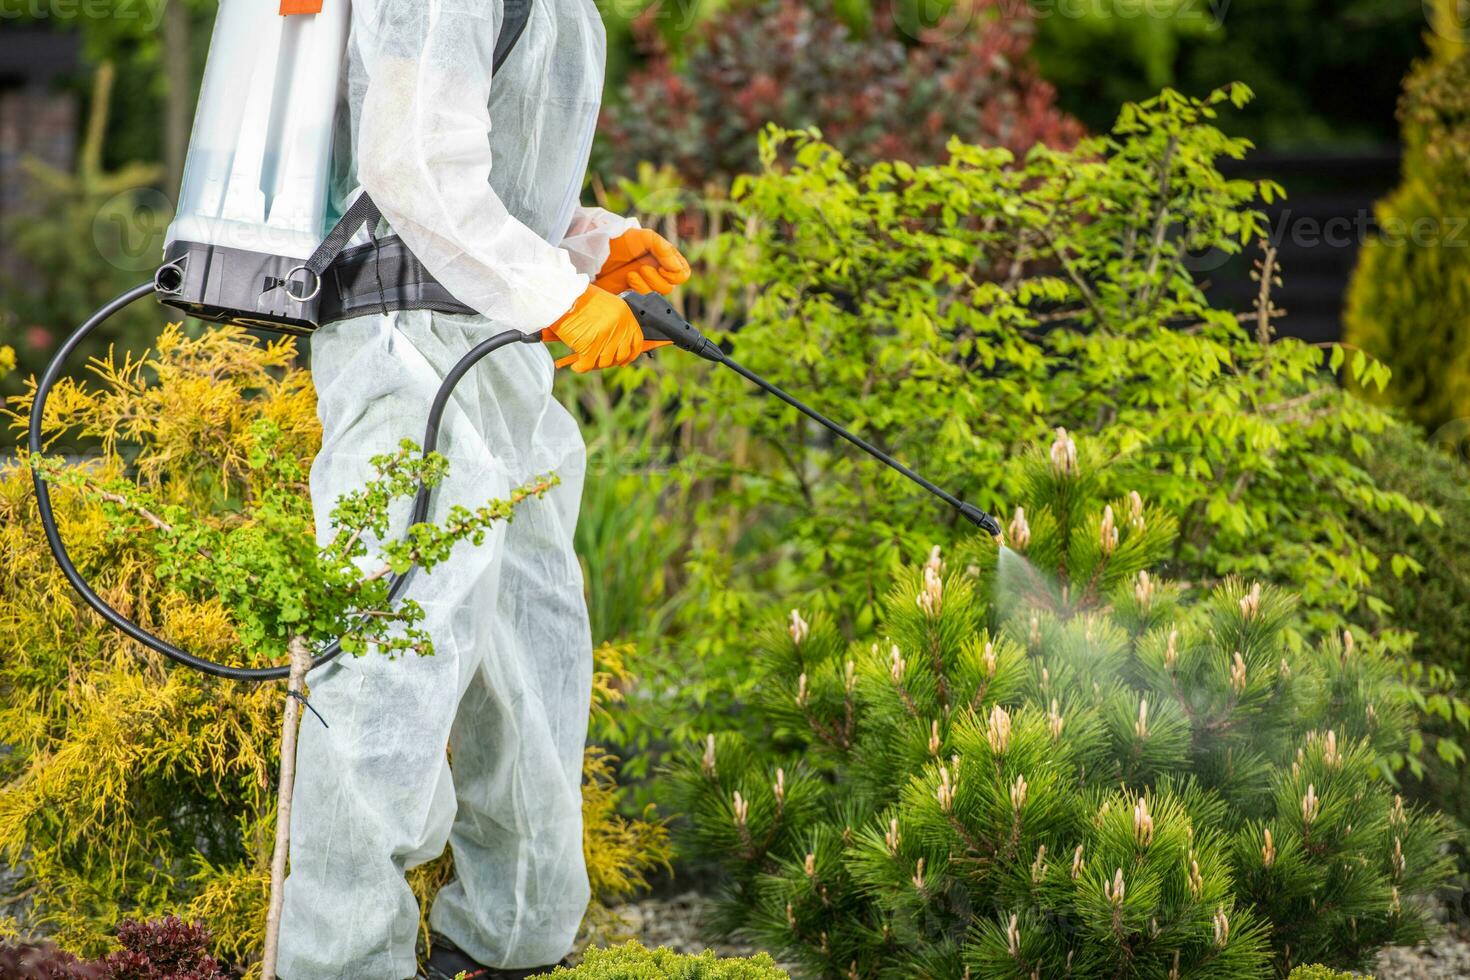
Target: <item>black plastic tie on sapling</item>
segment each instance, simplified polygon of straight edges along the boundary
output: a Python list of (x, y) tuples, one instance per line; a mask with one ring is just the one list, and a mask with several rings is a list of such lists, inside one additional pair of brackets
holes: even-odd
[(310, 702), (304, 694), (298, 691), (288, 691), (287, 696), (299, 700), (321, 723), (325, 729), (330, 727), (321, 714)]

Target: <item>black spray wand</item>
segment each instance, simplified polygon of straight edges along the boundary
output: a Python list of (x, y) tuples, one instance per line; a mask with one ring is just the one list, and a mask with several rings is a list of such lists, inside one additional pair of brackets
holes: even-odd
[(672, 308), (665, 298), (657, 294), (641, 294), (631, 291), (621, 294), (637, 318), (647, 340), (669, 340), (673, 345), (705, 359), (725, 366), (904, 476), (953, 508), (965, 519), (993, 536), (1001, 535), (1001, 527), (994, 517), (977, 507), (959, 499), (869, 442), (733, 360)]

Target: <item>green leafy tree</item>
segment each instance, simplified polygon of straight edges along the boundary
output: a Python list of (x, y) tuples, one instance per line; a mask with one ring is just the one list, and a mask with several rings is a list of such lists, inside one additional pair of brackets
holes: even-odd
[(1349, 633), (1304, 646), (1288, 639), (1294, 599), (1274, 588), (1231, 579), (1194, 607), (1182, 589), (1149, 571), (1169, 554), (1177, 528), (1170, 514), (1134, 492), (1112, 496), (1100, 465), (1102, 446), (1082, 452), (1063, 430), (1047, 453), (1030, 454), (1004, 549), (984, 537), (898, 574), (878, 623), (854, 643), (837, 631), (832, 616), (797, 612), (753, 643), (759, 659), (757, 697), (739, 730), (713, 735), (690, 751), (674, 772), (697, 853), (723, 866), (734, 884), (729, 920), (820, 977), (1262, 976), (1306, 961), (1362, 967), (1384, 943), (1418, 941), (1429, 924), (1423, 899), (1448, 873), (1443, 819), (1407, 806), (1380, 777), (1379, 758), (1403, 744), (1409, 711), (1391, 655)]
[[(1298, 633), (1339, 630), (1351, 614), (1383, 631), (1392, 612), (1374, 582), (1398, 568), (1393, 551), (1358, 540), (1349, 521), (1364, 510), (1424, 521), (1428, 508), (1374, 478), (1365, 466), (1376, 437), (1399, 423), (1337, 385), (1335, 372), (1377, 388), (1388, 371), (1364, 355), (1275, 336), (1271, 288), (1281, 274), (1272, 251), (1261, 251), (1255, 308), (1234, 311), (1211, 305), (1199, 270), (1258, 241), (1266, 226), (1256, 203), (1282, 193), (1273, 183), (1227, 179), (1218, 167), (1250, 146), (1217, 128), (1217, 113), (1249, 97), (1238, 85), (1198, 100), (1171, 91), (1122, 110), (1113, 131), (1065, 151), (1038, 146), (1025, 155), (953, 142), (947, 163), (856, 165), (810, 133), (768, 133), (761, 172), (735, 182), (735, 215), (712, 211), (727, 230), (695, 251), (707, 272), (687, 303), (742, 363), (808, 400), (966, 499), (995, 510), (1018, 491), (1013, 457), (1058, 424), (1095, 436), (1116, 461), (1101, 477), (1145, 494), (1180, 522), (1169, 559), (1182, 576), (1207, 583), (1235, 573), (1275, 581), (1301, 595)], [(665, 432), (708, 477), (688, 495), (683, 594), (695, 598), (672, 621), (677, 637), (665, 662), (641, 662), (650, 692), (672, 683), (688, 693), (671, 719), (667, 698), (634, 700), (648, 743), (705, 724), (740, 695), (749, 677), (743, 635), (772, 593), (836, 614), (849, 634), (869, 625), (900, 559), (955, 535), (954, 515), (865, 458), (825, 439), (798, 415), (755, 395), (742, 378), (669, 354), (646, 379), (645, 401), (672, 400)], [(618, 384), (637, 385), (637, 367)]]

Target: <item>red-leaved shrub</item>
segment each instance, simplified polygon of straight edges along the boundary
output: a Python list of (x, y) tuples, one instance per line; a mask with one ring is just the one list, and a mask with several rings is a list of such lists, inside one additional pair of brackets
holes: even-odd
[(209, 934), (202, 926), (185, 922), (174, 915), (166, 918), (144, 922), (125, 920), (117, 928), (117, 937), (122, 948), (93, 963), (85, 963), (49, 943), (26, 945), (0, 946), (0, 980), (229, 980), (228, 976), (207, 952)]
[(860, 37), (835, 13), (830, 0), (754, 0), (722, 11), (699, 28), (683, 61), (677, 61), (649, 22), (634, 25), (652, 55), (648, 64), (630, 75), (619, 95), (604, 108), (599, 168), (613, 174), (631, 174), (640, 160), (671, 165), (693, 186), (755, 169), (757, 134), (767, 121), (791, 128), (818, 125), (828, 141), (859, 162), (887, 159), (932, 162), (944, 159), (945, 144), (953, 134), (968, 142), (1005, 146), (1019, 153), (1038, 142), (1066, 148), (1082, 135), (1080, 124), (1054, 107), (1054, 89), (1038, 76), (1028, 57), (1033, 25), (1026, 5), (994, 0), (959, 0), (941, 22), (926, 28), (903, 29), (889, 0), (878, 1), (868, 31)]

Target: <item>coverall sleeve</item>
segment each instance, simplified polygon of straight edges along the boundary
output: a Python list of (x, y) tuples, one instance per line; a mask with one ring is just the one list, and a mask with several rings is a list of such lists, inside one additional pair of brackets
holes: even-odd
[(574, 214), (561, 246), (570, 253), (572, 263), (578, 271), (595, 278), (607, 261), (610, 251), (610, 242), (627, 231), (641, 227), (637, 218), (620, 216), (601, 208), (579, 206)]
[(424, 265), (457, 299), (496, 321), (524, 330), (541, 329), (558, 319), (586, 289), (590, 279), (575, 268), (569, 252), (546, 241), (510, 213), (488, 182), (493, 162), (488, 139), (492, 124), (488, 107), (495, 43), (502, 16), (501, 0), (361, 0), (353, 5), (352, 42), (358, 46), (366, 77), (356, 152), (358, 179), (392, 227)]

